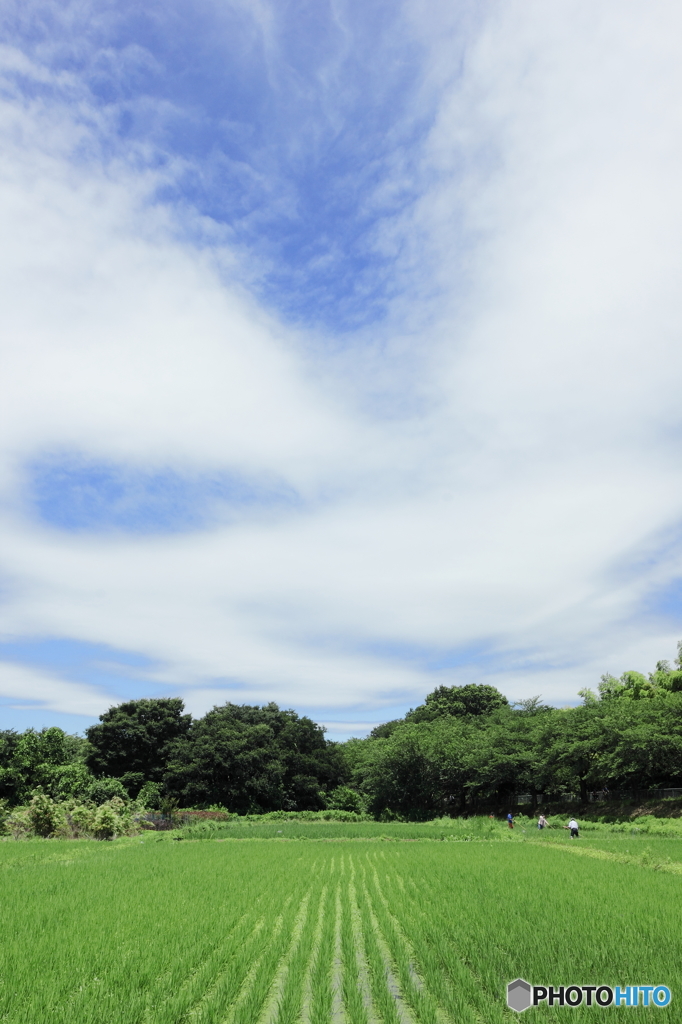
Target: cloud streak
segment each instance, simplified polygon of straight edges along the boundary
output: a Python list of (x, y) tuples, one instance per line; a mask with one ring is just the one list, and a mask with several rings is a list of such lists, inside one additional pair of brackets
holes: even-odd
[(14, 709), (35, 711), (37, 722), (44, 711), (56, 712), (72, 716), (76, 715), (93, 718), (104, 712), (114, 699), (111, 695), (94, 686), (79, 684), (47, 672), (8, 662), (0, 662), (0, 696), (3, 704)]

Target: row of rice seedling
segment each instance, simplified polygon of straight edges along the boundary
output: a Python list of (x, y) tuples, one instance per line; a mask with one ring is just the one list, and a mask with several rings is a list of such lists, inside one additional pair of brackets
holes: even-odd
[[(391, 914), (411, 944), (429, 990), (454, 1020), (468, 1020), (464, 1007), (454, 1005), (451, 996), (463, 996), (468, 1007), (488, 1022), (506, 1017), (503, 1001), (505, 983), (520, 975), (535, 984), (667, 984), (673, 988), (680, 979), (679, 878), (664, 877), (638, 868), (568, 856), (561, 851), (528, 843), (511, 846), (420, 848), (416, 858), (412, 849), (369, 858), (376, 860), (376, 906)], [(571, 1013), (571, 1020), (589, 1019), (590, 1009), (573, 1010), (556, 1008), (543, 1010), (550, 1020)], [(394, 870), (381, 870), (390, 860)], [(386, 897), (385, 905), (379, 894), (380, 886)], [(390, 923), (384, 933), (390, 936)]]
[(468, 997), (475, 996), (472, 985), (462, 985), (460, 978), (456, 990), (458, 994), (456, 1007), (450, 1005), (452, 994), (442, 982), (448, 977), (441, 970), (433, 971), (425, 970), (425, 964), (420, 959), (415, 942), (408, 937), (401, 921), (402, 915), (397, 916), (382, 891), (376, 868), (373, 864), (370, 869), (363, 872), (363, 891), (368, 907), (369, 917), (379, 941), (383, 947), (384, 958), (393, 965), (401, 991), (417, 1019), (425, 1024), (437, 1024), (439, 1017), (453, 1010), (457, 1011), (457, 1019), (463, 1022), (476, 1021)]
[(294, 930), (289, 956), (281, 965), (273, 989), (267, 1022), (277, 1020), (284, 1024), (292, 1024), (300, 1019), (307, 988), (306, 982), (311, 973), (313, 952), (321, 930), (321, 924), (324, 917), (328, 887), (324, 886), (310, 906), (306, 906), (303, 919)]
[[(283, 916), (281, 931), (286, 938), (295, 911), (309, 882), (303, 873), (292, 875), (283, 864), (268, 863), (259, 874), (243, 851), (227, 863), (221, 846), (212, 847), (208, 856), (193, 857), (174, 844), (140, 845), (93, 847), (91, 856), (40, 863), (33, 859), (24, 867), (10, 866), (3, 874), (2, 902), (5, 940), (0, 946), (0, 1017), (32, 1024), (46, 1020), (67, 1024), (109, 1021), (174, 1022), (190, 1012), (209, 1021), (216, 1005), (230, 1006), (240, 975), (248, 971), (271, 941), (278, 916)], [(262, 884), (266, 872), (272, 885)]]
[[(329, 1024), (502, 1024), (512, 1018), (505, 1004), (505, 984), (519, 975), (536, 984), (666, 984), (677, 992), (681, 941), (678, 923), (679, 879), (634, 865), (571, 856), (549, 844), (320, 844), (123, 842), (106, 846), (94, 844), (70, 857), (74, 844), (62, 844), (63, 856), (54, 857), (54, 847), (0, 846), (2, 942), (0, 946), (0, 1021), (15, 1024)], [(549, 1007), (536, 1011), (549, 1020), (593, 1020), (595, 1010)]]
[(332, 967), (335, 953), (336, 917), (329, 912), (329, 895), (330, 887), (328, 882), (322, 890), (319, 905), (311, 956), (307, 969), (303, 990), (302, 1013), (303, 1019), (311, 1024), (325, 1024), (332, 1020), (334, 999), (332, 987)]

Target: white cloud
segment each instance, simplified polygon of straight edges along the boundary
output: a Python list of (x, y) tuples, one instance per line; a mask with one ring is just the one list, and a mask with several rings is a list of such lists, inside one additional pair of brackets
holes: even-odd
[[(173, 210), (149, 199), (164, 171), (141, 171), (131, 162), (76, 158), (105, 129), (94, 112), (60, 101), (12, 99), (5, 104), (0, 217), (8, 244), (0, 254), (6, 366), (0, 383), (6, 636), (65, 636), (140, 652), (160, 663), (155, 676), (181, 688), (196, 713), (223, 699), (277, 700), (286, 706), (352, 707), (364, 719), (382, 707), (416, 703), (435, 683), (488, 679), (514, 698), (541, 693), (561, 704), (605, 670), (646, 669), (673, 649), (674, 627), (640, 610), (645, 595), (682, 575), (682, 552), (662, 542), (682, 519), (680, 471), (680, 216), (679, 68), (674, 43), (681, 15), (673, 4), (512, 4), (497, 7), (472, 32), (462, 75), (450, 78), (447, 56), (454, 44), (436, 15), (415, 6), (434, 75), (443, 99), (421, 157), (422, 197), (412, 211), (382, 226), (385, 244), (405, 240), (395, 271), (409, 298), (438, 290), (409, 320), (397, 298), (391, 325), (363, 338), (370, 354), (330, 355), (327, 342), (284, 327), (224, 278), (234, 253), (200, 251), (174, 236)], [(302, 509), (174, 537), (66, 536), (32, 521), (21, 503), (21, 461), (60, 448), (145, 467), (171, 466), (188, 473), (236, 468), (286, 480), (304, 496)], [(381, 417), (366, 399), (390, 377), (410, 414)], [(447, 670), (428, 669), (445, 652), (478, 646), (498, 656)]]
[(0, 662), (0, 696), (4, 699), (3, 703), (13, 709), (35, 709), (39, 715), (43, 710), (93, 718), (103, 713), (111, 704), (116, 703), (115, 698), (95, 686), (80, 684), (47, 672), (8, 662)]

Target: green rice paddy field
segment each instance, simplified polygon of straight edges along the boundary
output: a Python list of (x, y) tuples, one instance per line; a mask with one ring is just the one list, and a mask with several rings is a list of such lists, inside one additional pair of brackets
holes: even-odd
[(324, 1024), (491, 1024), (520, 1019), (506, 1007), (506, 983), (520, 976), (535, 984), (665, 984), (674, 994), (667, 1008), (537, 1007), (524, 1012), (521, 1019), (588, 1021), (650, 1018), (682, 1022), (682, 839), (595, 834), (573, 842), (563, 833), (505, 833), (498, 825), (378, 825), (291, 824), (271, 822), (264, 826), (223, 828), (210, 841), (161, 837), (155, 833), (109, 843), (52, 841), (0, 842), (0, 1021), (21, 1024)]

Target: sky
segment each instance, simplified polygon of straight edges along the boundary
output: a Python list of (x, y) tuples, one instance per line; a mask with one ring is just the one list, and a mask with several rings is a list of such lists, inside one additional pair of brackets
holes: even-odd
[(114, 703), (142, 697), (180, 696), (197, 717), (217, 704), (274, 702), (315, 718), (336, 740), (359, 735), (415, 706), (438, 685), (494, 684), (512, 701), (537, 695), (557, 706), (571, 705), (606, 672), (650, 671), (661, 657), (673, 660), (682, 631), (682, 191), (682, 9), (668, 0), (458, 2), (327, 0), (5, 0), (0, 58), (0, 728), (58, 726), (80, 733)]

